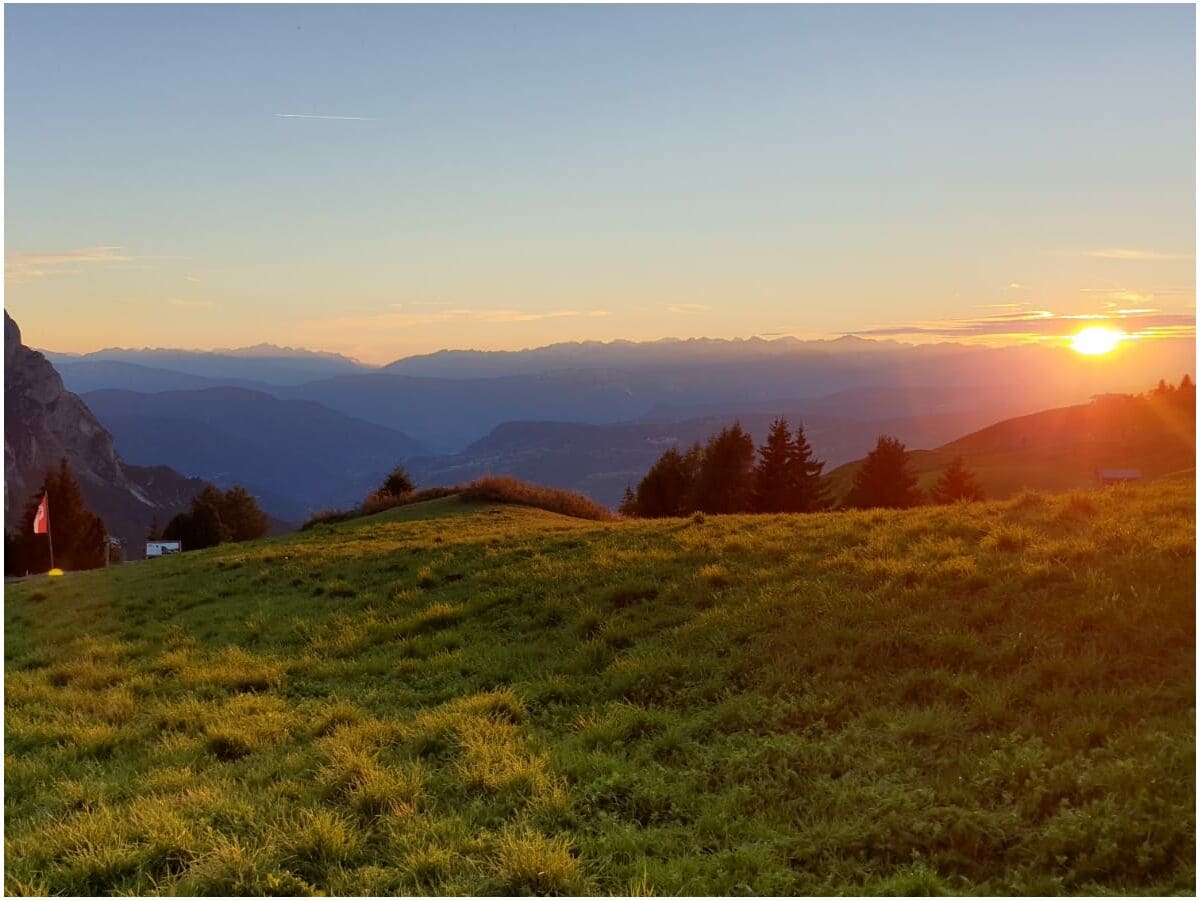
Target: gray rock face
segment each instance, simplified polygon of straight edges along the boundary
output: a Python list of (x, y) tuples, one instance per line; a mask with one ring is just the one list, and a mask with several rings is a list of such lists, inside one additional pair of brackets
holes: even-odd
[(22, 345), (19, 327), (5, 311), (5, 529), (17, 529), (24, 506), (40, 488), (46, 472), (66, 456), (89, 506), (104, 519), (111, 533), (126, 540), (127, 556), (140, 556), (145, 531), (156, 517), (161, 524), (187, 506), (191, 496), (205, 485), (200, 479), (189, 479), (165, 467), (151, 469), (124, 465), (116, 451), (111, 434), (104, 428), (78, 396), (66, 390), (58, 373), (42, 354)]

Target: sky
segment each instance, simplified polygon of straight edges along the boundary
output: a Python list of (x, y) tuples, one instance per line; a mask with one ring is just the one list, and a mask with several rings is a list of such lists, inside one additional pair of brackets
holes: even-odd
[(1195, 12), (1192, 6), (90, 6), (5, 4), (5, 304), (32, 346), (79, 353), (106, 347), (238, 347), (265, 342), (341, 352), (372, 363), (441, 348), (513, 349), (567, 340), (872, 335), (917, 341), (953, 339), (1005, 343), (1066, 334), (1102, 315), (1135, 335), (1193, 334), (1195, 306)]

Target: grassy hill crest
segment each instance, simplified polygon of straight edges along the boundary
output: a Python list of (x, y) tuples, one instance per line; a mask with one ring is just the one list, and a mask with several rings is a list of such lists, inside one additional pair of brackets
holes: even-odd
[(1194, 889), (1194, 483), (1180, 481), (948, 508), (599, 523), (516, 506), (439, 500), (287, 536), (6, 588), (6, 887), (9, 893), (912, 893), (1191, 893)]

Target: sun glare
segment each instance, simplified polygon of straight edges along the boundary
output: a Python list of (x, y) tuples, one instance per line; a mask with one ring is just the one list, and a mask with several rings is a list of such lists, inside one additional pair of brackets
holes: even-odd
[(1080, 331), (1071, 338), (1071, 346), (1073, 350), (1085, 355), (1102, 355), (1111, 352), (1125, 336), (1123, 332), (1106, 326), (1091, 326)]

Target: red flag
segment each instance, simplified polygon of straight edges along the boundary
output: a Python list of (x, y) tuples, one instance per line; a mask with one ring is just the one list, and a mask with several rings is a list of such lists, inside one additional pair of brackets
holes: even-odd
[(48, 533), (48, 512), (47, 495), (44, 495), (38, 506), (33, 521), (33, 534), (44, 534)]

